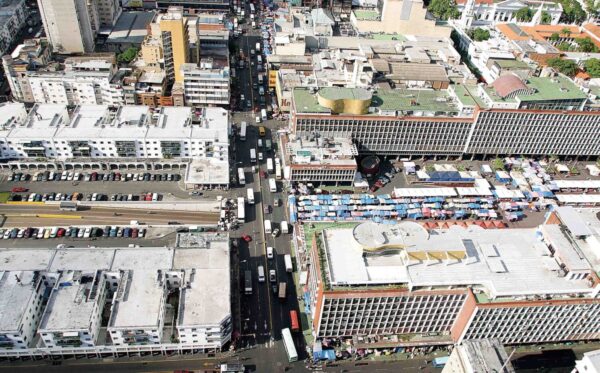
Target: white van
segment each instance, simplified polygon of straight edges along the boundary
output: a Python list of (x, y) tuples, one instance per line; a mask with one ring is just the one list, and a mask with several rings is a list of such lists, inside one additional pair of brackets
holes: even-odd
[(265, 282), (265, 278), (264, 267), (262, 266), (258, 266), (257, 273), (258, 271), (258, 281), (261, 282)]
[(265, 233), (270, 234), (272, 232), (271, 221), (269, 220), (265, 220), (264, 223), (264, 227)]

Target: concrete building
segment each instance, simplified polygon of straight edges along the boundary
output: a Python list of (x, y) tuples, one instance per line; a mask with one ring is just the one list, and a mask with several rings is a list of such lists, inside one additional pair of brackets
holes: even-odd
[(2, 270), (0, 273), (0, 289), (2, 296), (0, 299), (0, 313), (2, 316), (0, 320), (0, 350), (25, 349), (32, 343), (44, 309), (43, 304), (43, 294), (46, 287), (40, 280), (39, 272), (35, 271), (12, 271)]
[(288, 169), (290, 182), (311, 182), (316, 184), (323, 183), (350, 184), (354, 181), (357, 168), (356, 158), (358, 154), (356, 147), (349, 139), (335, 138), (300, 138), (290, 134), (289, 138), (285, 136), (281, 138), (284, 155), (282, 166)]
[(84, 0), (38, 0), (38, 5), (47, 38), (53, 48), (54, 52), (66, 54), (86, 53), (90, 53), (94, 51), (94, 45), (98, 29), (96, 23), (97, 17), (96, 8), (93, 2), (88, 2)]
[(183, 8), (179, 7), (169, 7), (166, 13), (161, 15), (159, 22), (162, 42), (164, 61), (164, 66), (168, 79), (179, 83), (183, 83), (183, 76), (181, 72), (181, 66), (189, 61), (189, 38), (187, 22), (183, 15)]
[(450, 37), (451, 28), (437, 25), (435, 20), (430, 19), (426, 16), (427, 12), (426, 8), (421, 0), (385, 0), (378, 3), (378, 8), (353, 9), (350, 16), (350, 21), (360, 34), (373, 33), (380, 33), (408, 35), (418, 34), (422, 36), (441, 37)]
[(62, 161), (81, 158), (94, 160), (107, 159), (143, 159), (147, 160), (176, 159), (184, 160), (199, 159), (209, 159), (215, 162), (227, 164), (229, 151), (229, 118), (225, 109), (215, 108), (203, 109), (201, 113), (188, 108), (165, 107), (152, 113), (148, 106), (124, 106), (117, 109), (96, 105), (82, 105), (70, 111), (63, 105), (44, 104), (35, 106), (28, 114), (22, 104), (9, 104), (0, 108), (11, 113), (0, 132), (1, 155), (3, 159), (25, 159), (46, 158), (52, 161)]
[(13, 100), (23, 102), (35, 102), (35, 100), (29, 83), (28, 74), (31, 71), (36, 71), (38, 67), (43, 67), (49, 65), (51, 58), (51, 49), (46, 39), (26, 39), (23, 44), (18, 45), (10, 55), (4, 55), (2, 59), (5, 75), (10, 87), (13, 98)]
[(22, 28), (25, 26), (27, 18), (29, 14), (26, 4), (26, 0), (7, 0), (0, 3), (0, 57), (9, 52), (9, 48), (19, 34)]
[[(176, 248), (158, 247), (133, 248), (5, 249), (0, 250), (0, 286), (4, 295), (0, 305), (0, 357), (92, 356), (99, 357), (116, 357), (120, 354), (162, 354), (219, 351), (231, 338), (232, 330), (229, 237), (221, 233), (190, 233), (180, 235), (177, 240), (181, 245)], [(171, 305), (166, 304), (167, 292), (180, 292), (179, 302)], [(177, 311), (176, 325), (163, 327), (163, 319)], [(102, 314), (108, 316), (108, 324), (102, 324)], [(26, 266), (32, 271), (22, 271)], [(47, 307), (43, 306), (47, 296)]]
[(200, 236), (193, 237), (200, 250), (181, 250), (176, 252), (174, 266), (183, 269), (182, 285), (180, 287), (180, 300), (176, 327), (179, 338), (179, 343), (192, 345), (200, 343), (208, 348), (218, 349), (230, 340), (233, 327), (230, 299), (226, 295), (230, 293), (230, 280), (229, 243), (224, 240), (206, 241)]
[(120, 272), (120, 280), (117, 290), (113, 296), (110, 318), (107, 329), (113, 345), (117, 346), (145, 344), (161, 344), (164, 321), (165, 306), (167, 291), (164, 274), (161, 269), (157, 271), (151, 270), (124, 270)]
[(121, 4), (121, 0), (96, 0), (96, 4), (100, 26), (103, 27), (110, 27), (114, 26), (122, 11)]
[(577, 360), (575, 367), (571, 373), (600, 373), (600, 350), (595, 350), (597, 351), (585, 352), (581, 360)]
[(186, 105), (191, 106), (228, 106), (230, 103), (230, 68), (227, 58), (218, 58), (206, 57), (201, 59), (199, 65), (189, 63), (181, 65), (181, 74), (182, 74)]
[(101, 319), (106, 296), (106, 285), (104, 277), (101, 271), (77, 271), (70, 270), (60, 273), (48, 273), (43, 275), (43, 281), (49, 284), (52, 288), (38, 332), (45, 348), (68, 349), (75, 347), (95, 347), (100, 331)]
[[(557, 2), (510, 0), (495, 2), (487, 0), (476, 0), (471, 2), (473, 18), (472, 26), (489, 25), (502, 22), (518, 22), (516, 18), (516, 13), (521, 9), (527, 7), (534, 12), (538, 11), (541, 7), (542, 11), (547, 13), (551, 18), (550, 24), (554, 25), (558, 24), (563, 11), (561, 4)], [(467, 0), (457, 0), (457, 7), (460, 13), (464, 13), (470, 2)]]
[(551, 342), (600, 339), (600, 280), (590, 265), (576, 253), (577, 248), (567, 240), (569, 233), (555, 224), (542, 224), (550, 238), (540, 241), (536, 229), (511, 229), (509, 234), (503, 230), (454, 227), (450, 229), (426, 230), (418, 223), (404, 222), (394, 225), (380, 225), (369, 222), (322, 229), (317, 227), (300, 242), (305, 245), (308, 259), (299, 266), (306, 271), (307, 281), (305, 298), (309, 299), (313, 328), (317, 338), (356, 336), (387, 336), (389, 341), (399, 337), (394, 346), (449, 344), (466, 341), (495, 338), (506, 344)]
[[(230, 0), (179, 0), (175, 3), (187, 10), (191, 10), (195, 11), (199, 10), (208, 11), (217, 11), (226, 12), (229, 10), (231, 2)], [(173, 5), (173, 0), (157, 0), (156, 3), (159, 8), (166, 9)]]
[(502, 343), (496, 339), (486, 339), (482, 340), (464, 341), (453, 349), (449, 359), (443, 368), (441, 373), (477, 373), (481, 372), (514, 373), (515, 371), (510, 362), (509, 357)]
[[(600, 129), (600, 112), (581, 111), (587, 99), (586, 94), (565, 77), (557, 76), (522, 81), (517, 78), (505, 82), (504, 77), (498, 85), (490, 87), (451, 85), (448, 90), (437, 90), (379, 89), (373, 94), (365, 90), (332, 87), (313, 90), (298, 87), (293, 91), (291, 131), (300, 137), (316, 133), (324, 137), (353, 138), (360, 153), (370, 153), (411, 156), (421, 155), (466, 156), (494, 156), (500, 154), (544, 155), (553, 154), (564, 156), (592, 157), (600, 154), (600, 142), (588, 135)], [(501, 92), (498, 96), (506, 94), (504, 101), (499, 98), (495, 102), (505, 102), (507, 107), (494, 107), (477, 89), (483, 89), (487, 92)], [(541, 135), (545, 138), (543, 142), (537, 141)]]

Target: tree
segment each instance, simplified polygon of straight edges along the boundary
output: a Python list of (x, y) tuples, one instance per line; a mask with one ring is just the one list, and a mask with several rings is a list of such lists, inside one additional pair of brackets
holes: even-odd
[[(576, 0), (557, 0), (557, 2), (561, 4), (563, 8), (563, 12), (561, 16), (561, 23), (571, 24), (574, 23), (581, 24), (587, 17), (587, 15), (583, 9), (580, 3)], [(563, 33), (570, 35), (571, 31), (567, 33)]]
[(547, 61), (548, 65), (549, 66), (557, 69), (560, 73), (569, 76), (573, 76), (577, 73), (578, 67), (574, 61), (557, 58), (552, 58)]
[(489, 30), (481, 28), (476, 28), (469, 32), (469, 35), (473, 40), (478, 41), (484, 41), (489, 39), (490, 38), (490, 34)]
[(597, 52), (598, 50), (597, 46), (594, 43), (589, 37), (585, 37), (587, 38), (583, 38), (577, 39), (578, 48), (580, 52), (587, 52), (585, 53)]
[(560, 38), (560, 35), (559, 34), (555, 32), (556, 33), (552, 33), (549, 39), (549, 40), (553, 42), (557, 42)]
[(552, 18), (550, 14), (546, 11), (542, 11), (540, 23), (541, 21), (541, 24), (549, 24), (552, 22)]
[(584, 62), (584, 66), (586, 71), (592, 78), (596, 78), (600, 77), (600, 60), (596, 58), (593, 58), (589, 59)]
[(129, 63), (135, 59), (139, 50), (135, 47), (129, 47), (129, 48), (117, 56), (117, 61), (121, 63)]
[(561, 34), (566, 35), (564, 36), (569, 37), (571, 35), (571, 31), (568, 27), (564, 27), (561, 31)]
[(459, 18), (460, 14), (456, 6), (452, 0), (431, 0), (427, 9), (437, 18), (443, 20), (454, 19)]
[(523, 7), (516, 12), (515, 16), (518, 21), (523, 22), (529, 22), (532, 20), (533, 16), (533, 11), (528, 7)]
[(572, 50), (572, 46), (570, 43), (566, 42), (561, 42), (557, 44), (556, 47), (558, 49), (561, 51), (568, 51)]

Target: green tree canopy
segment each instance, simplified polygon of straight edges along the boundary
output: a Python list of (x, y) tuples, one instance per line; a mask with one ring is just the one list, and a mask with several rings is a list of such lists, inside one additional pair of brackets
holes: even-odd
[(560, 37), (559, 33), (555, 33), (557, 32), (553, 33), (552, 33), (549, 39), (552, 41), (556, 42), (557, 41), (561, 38)]
[(573, 49), (571, 44), (567, 42), (561, 42), (557, 44), (556, 47), (558, 49), (561, 51), (569, 51)]
[(516, 12), (515, 16), (518, 21), (523, 22), (528, 22), (532, 20), (533, 16), (533, 11), (528, 7), (523, 7)]
[(546, 11), (542, 11), (541, 18), (541, 20), (540, 20), (542, 24), (549, 24), (552, 22), (552, 18), (550, 14)]
[(549, 66), (557, 69), (561, 73), (570, 77), (574, 76), (577, 72), (578, 68), (577, 64), (573, 61), (559, 58), (552, 58), (547, 61)]
[(592, 78), (596, 78), (600, 77), (600, 60), (596, 58), (592, 58), (585, 61), (584, 64), (586, 71)]
[(455, 4), (452, 0), (431, 0), (427, 9), (437, 18), (443, 20), (453, 19), (457, 19), (460, 15), (460, 14)]
[(577, 42), (579, 51), (589, 53), (593, 52), (597, 52), (598, 50), (597, 46), (594, 43), (589, 37), (585, 37), (587, 38), (577, 39)]
[(484, 41), (489, 39), (490, 38), (490, 34), (489, 30), (481, 28), (474, 28), (476, 29), (472, 29), (469, 33), (469, 35), (473, 40), (478, 41)]
[(128, 49), (121, 53), (117, 56), (117, 61), (121, 63), (129, 63), (135, 59), (139, 50), (135, 47), (129, 47)]
[[(574, 23), (580, 24), (588, 17), (580, 4), (577, 0), (557, 0), (557, 2), (561, 4), (563, 8), (563, 12), (561, 16), (561, 22), (569, 24)], [(570, 30), (569, 32), (563, 32), (563, 34), (571, 34)]]

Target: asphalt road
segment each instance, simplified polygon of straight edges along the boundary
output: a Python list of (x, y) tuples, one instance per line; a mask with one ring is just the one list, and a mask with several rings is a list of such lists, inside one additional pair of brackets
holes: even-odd
[(129, 224), (132, 219), (151, 225), (161, 225), (170, 222), (177, 222), (183, 224), (215, 224), (220, 214), (211, 212), (184, 212), (180, 211), (131, 209), (122, 208), (116, 209), (95, 207), (74, 212), (60, 211), (58, 205), (12, 205), (0, 204), (0, 215), (4, 216), (2, 227), (52, 226), (93, 225), (120, 225)]

